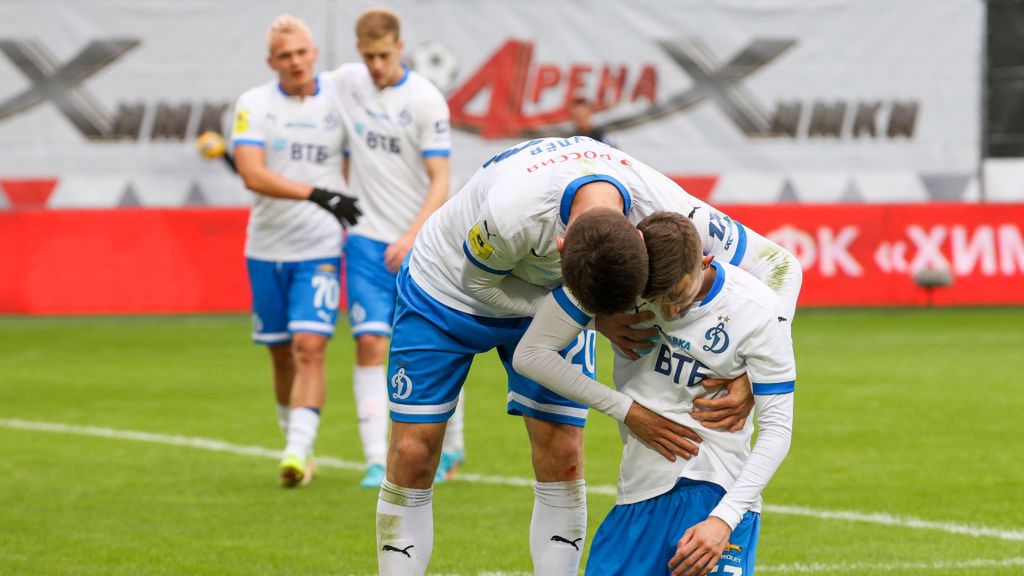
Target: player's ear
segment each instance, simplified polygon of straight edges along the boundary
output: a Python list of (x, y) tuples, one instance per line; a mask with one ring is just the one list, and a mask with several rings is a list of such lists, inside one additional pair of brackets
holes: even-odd
[(707, 269), (710, 265), (714, 258), (714, 254), (709, 254), (702, 257), (702, 269)]
[(560, 254), (563, 250), (564, 246), (564, 237), (562, 236), (558, 236), (556, 240), (557, 250)]

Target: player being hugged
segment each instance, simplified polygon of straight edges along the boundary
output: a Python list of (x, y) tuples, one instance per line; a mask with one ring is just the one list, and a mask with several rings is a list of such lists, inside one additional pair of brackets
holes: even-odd
[(317, 432), (326, 389), (324, 362), (326, 345), (334, 330), (340, 298), (339, 275), (343, 225), (355, 224), (360, 214), (354, 199), (336, 191), (344, 190), (341, 160), (344, 134), (339, 112), (313, 72), (318, 53), (306, 24), (290, 16), (280, 15), (267, 32), (268, 66), (277, 73), (278, 79), (242, 93), (235, 106), (232, 140), (235, 164), (247, 188), (254, 192), (247, 232), (245, 252), (253, 299), (253, 341), (268, 346), (272, 362), (279, 424), (287, 440), (279, 471), (282, 485), (290, 487), (305, 483), (312, 477), (312, 451)]
[[(638, 223), (639, 232), (611, 211), (596, 211), (582, 216), (565, 236), (562, 257), (565, 288), (546, 298), (517, 350), (513, 364), (518, 371), (566, 397), (591, 406), (617, 419), (624, 444), (616, 504), (599, 528), (592, 543), (586, 573), (601, 576), (639, 574), (705, 575), (723, 564), (722, 573), (752, 576), (760, 522), (761, 494), (789, 450), (792, 432), (795, 367), (790, 327), (792, 313), (769, 287), (743, 270), (703, 253), (701, 238), (693, 222), (679, 213), (657, 212)], [(659, 333), (651, 352), (634, 359), (616, 353), (614, 379), (617, 390), (606, 387), (572, 367), (558, 352), (587, 327), (591, 312), (612, 312), (630, 304), (619, 285), (641, 279), (643, 299), (635, 309), (651, 311), (649, 325)], [(748, 376), (755, 400), (759, 434), (752, 448), (753, 423), (748, 420), (738, 432), (710, 429), (694, 417), (697, 399), (722, 393), (719, 388), (706, 386), (709, 379), (733, 379), (743, 374)], [(703, 441), (695, 458), (677, 460), (663, 445), (645, 440), (650, 433), (634, 415), (640, 405), (697, 432)], [(621, 251), (596, 257), (591, 247), (605, 242), (624, 247)]]

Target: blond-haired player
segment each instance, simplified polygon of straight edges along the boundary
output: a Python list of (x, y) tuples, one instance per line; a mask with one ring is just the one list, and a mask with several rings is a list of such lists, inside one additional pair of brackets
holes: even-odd
[(244, 92), (236, 102), (231, 142), (238, 171), (249, 190), (254, 191), (245, 251), (253, 298), (253, 341), (267, 345), (271, 356), (279, 425), (287, 440), (279, 470), (282, 484), (291, 488), (312, 478), (311, 456), (325, 396), (325, 349), (334, 329), (340, 297), (339, 274), (343, 224), (355, 224), (359, 215), (354, 199), (333, 191), (344, 190), (342, 168), (343, 125), (334, 101), (326, 96), (313, 70), (319, 52), (305, 23), (284, 13), (274, 21), (267, 32), (268, 64), (278, 78)]
[[(345, 65), (326, 75), (346, 119), (350, 135), (347, 146), (349, 165), (349, 184), (364, 213), (358, 225), (352, 228), (345, 247), (347, 290), (350, 320), (357, 350), (354, 384), (360, 434), (368, 467), (361, 486), (379, 487), (384, 478), (387, 443), (388, 384), (385, 366), (396, 301), (396, 273), (410, 251), (418, 231), (430, 215), (446, 201), (449, 190), (449, 165), (450, 143), (449, 112), (444, 96), (426, 79), (402, 65), (401, 23), (397, 15), (389, 9), (373, 8), (362, 13), (356, 23), (357, 49), (364, 62)], [(442, 482), (463, 459), (461, 405), (448, 432), (437, 479)]]

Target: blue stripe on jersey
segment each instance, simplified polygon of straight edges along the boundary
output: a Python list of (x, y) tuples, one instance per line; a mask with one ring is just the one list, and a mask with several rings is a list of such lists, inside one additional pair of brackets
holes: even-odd
[(736, 226), (739, 237), (737, 243), (736, 251), (729, 263), (738, 267), (744, 256), (747, 245), (747, 236), (745, 228), (742, 224), (737, 221), (733, 220), (733, 222)]
[(450, 149), (431, 149), (427, 150), (422, 150), (422, 158), (435, 157), (449, 157), (451, 152)]
[(264, 141), (260, 140), (252, 139), (236, 139), (232, 141), (232, 147), (243, 146), (254, 146), (262, 148), (264, 147)]
[[(314, 96), (319, 95), (320, 90), (319, 74), (314, 77), (315, 86), (312, 95)], [(293, 96), (291, 94), (287, 93), (282, 85), (278, 82), (278, 88), (281, 94), (287, 97)]]
[(752, 386), (753, 394), (758, 395), (773, 395), (791, 393), (795, 392), (795, 381), (786, 381), (788, 382), (770, 383), (753, 383)]
[(708, 293), (702, 300), (698, 306), (703, 306), (709, 303), (717, 296), (725, 282), (725, 270), (719, 262), (712, 260), (711, 265), (715, 267), (716, 273), (716, 277)]
[(479, 268), (492, 274), (499, 275), (509, 275), (513, 270), (499, 270), (488, 267), (477, 260), (473, 257), (466, 243), (464, 241), (463, 246), (464, 252), (469, 261)]
[(410, 70), (409, 66), (402, 65), (404, 72), (402, 76), (398, 81), (391, 85), (392, 87), (396, 87), (400, 86), (406, 82), (409, 76)]
[(610, 175), (598, 174), (579, 177), (569, 183), (563, 194), (560, 206), (560, 219), (567, 226), (571, 208), (575, 195), (580, 187), (595, 181), (603, 181), (611, 183), (619, 190), (624, 202), (623, 213), (628, 214), (631, 209), (631, 198), (626, 188), (616, 179)]
[(343, 157), (347, 158), (351, 156), (351, 152), (348, 150), (343, 150), (342, 153)]
[(558, 286), (552, 293), (556, 301), (563, 310), (578, 324), (585, 327), (590, 321), (591, 317), (573, 303), (565, 292), (564, 287)]

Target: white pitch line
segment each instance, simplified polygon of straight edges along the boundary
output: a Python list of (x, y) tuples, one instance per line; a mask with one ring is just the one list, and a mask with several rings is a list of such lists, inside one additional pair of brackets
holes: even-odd
[[(79, 435), (127, 440), (186, 447), (241, 455), (275, 459), (280, 458), (280, 451), (263, 447), (231, 444), (220, 440), (88, 426), (0, 418), (0, 427), (15, 429)], [(799, 506), (767, 505), (766, 511), (775, 514), (795, 515), (820, 519), (867, 523), (906, 528), (932, 530), (975, 537), (987, 537), (1011, 541), (1024, 541), (1024, 531), (926, 520), (912, 517), (893, 516), (888, 514), (835, 510), (822, 510)], [(461, 472), (454, 478), (456, 482), (476, 483), (522, 487), (533, 487), (533, 480), (528, 478), (485, 475)], [(352, 462), (332, 457), (317, 455), (317, 466), (356, 471), (362, 471), (365, 467), (362, 463)], [(615, 486), (593, 485), (586, 488), (589, 494), (612, 496), (616, 494)]]
[(757, 572), (781, 572), (786, 574), (797, 573), (823, 573), (830, 574), (840, 572), (854, 572), (862, 574), (874, 574), (882, 572), (909, 571), (919, 570), (923, 571), (986, 568), (1004, 568), (1024, 566), (1024, 557), (1015, 557), (1000, 560), (994, 559), (978, 559), (944, 562), (898, 562), (889, 564), (875, 563), (848, 563), (830, 564), (818, 563), (804, 564), (798, 563), (794, 564), (770, 566), (761, 566), (757, 567)]
[(960, 524), (948, 522), (931, 521), (917, 518), (894, 516), (883, 513), (865, 513), (854, 511), (828, 510), (820, 510), (798, 506), (776, 505), (766, 505), (766, 511), (772, 513), (796, 515), (831, 520), (839, 520), (877, 524), (917, 529), (927, 529), (979, 537), (989, 537), (1012, 541), (1024, 541), (1024, 531)]

